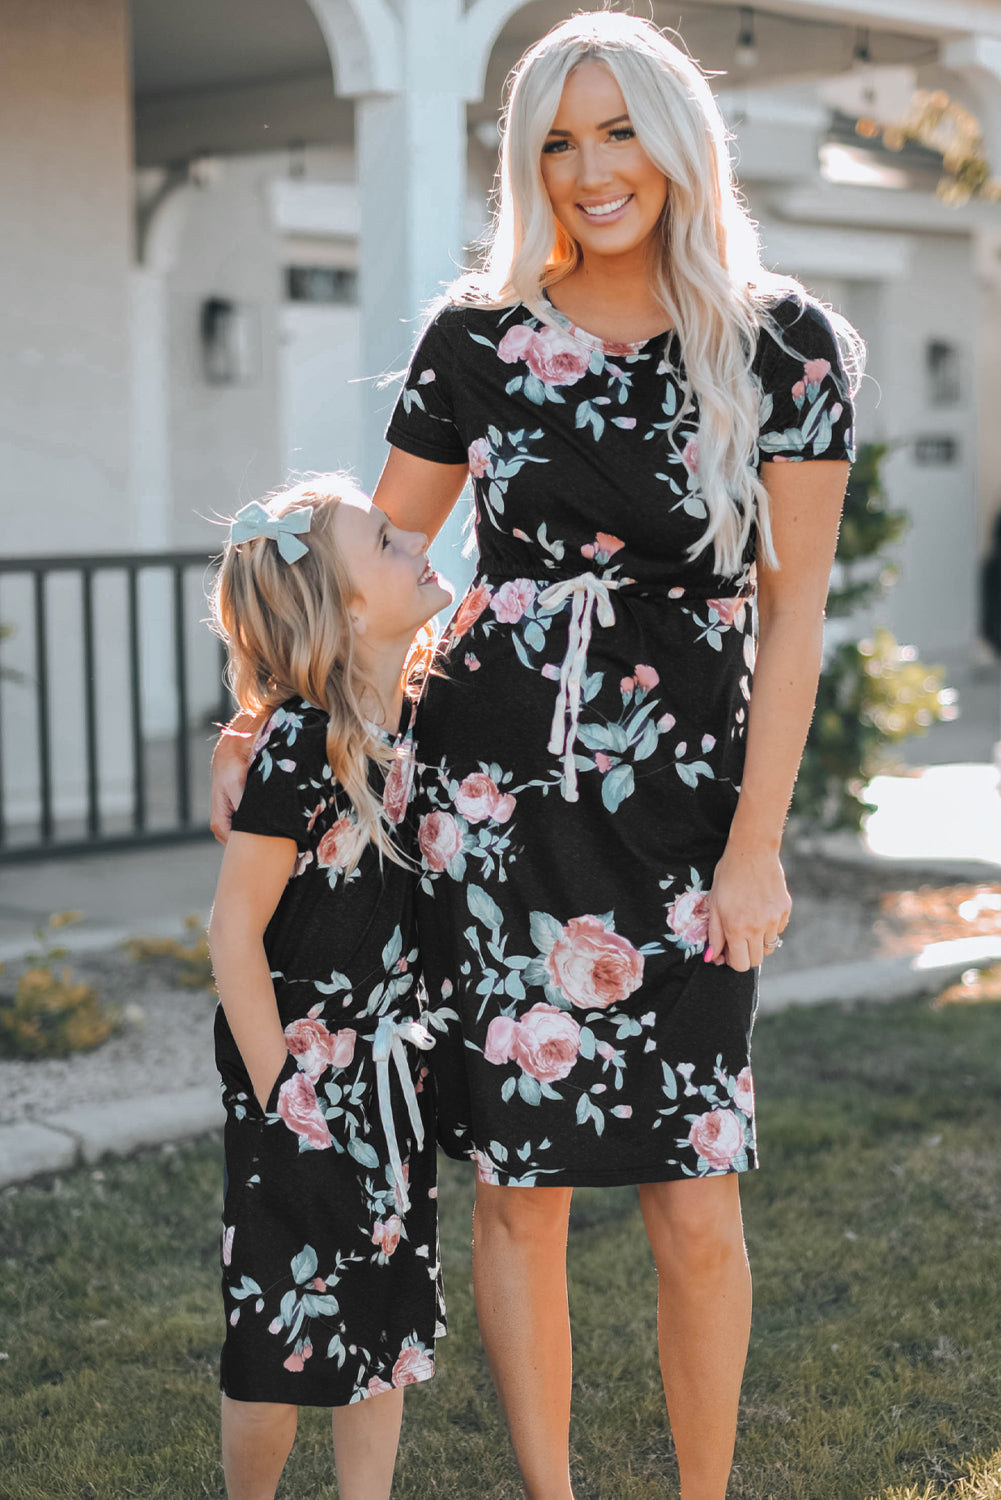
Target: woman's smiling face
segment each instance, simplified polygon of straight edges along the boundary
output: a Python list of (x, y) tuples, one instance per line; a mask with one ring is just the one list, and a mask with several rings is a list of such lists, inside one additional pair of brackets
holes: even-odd
[(581, 245), (585, 260), (590, 256), (624, 256), (645, 247), (656, 230), (667, 199), (668, 180), (642, 150), (630, 121), (625, 100), (613, 73), (599, 61), (584, 61), (566, 79), (555, 119), (543, 148), (541, 163), (543, 179), (555, 216), (566, 232)]

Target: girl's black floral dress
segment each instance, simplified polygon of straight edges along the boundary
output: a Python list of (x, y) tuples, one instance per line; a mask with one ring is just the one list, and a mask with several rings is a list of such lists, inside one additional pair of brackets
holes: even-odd
[[(326, 755), (327, 716), (295, 698), (275, 712), (259, 739), (233, 830), (296, 840), (299, 857), (264, 938), (289, 1053), (264, 1112), (259, 1107), (221, 1006), (216, 1011), (215, 1040), (226, 1111), (222, 1266), (227, 1328), (219, 1381), (225, 1394), (239, 1400), (335, 1406), (432, 1377), (435, 1336), (445, 1333), (437, 1231), (434, 1111), (426, 1058), (432, 1041), (417, 1001), (419, 967), (414, 922), (414, 875), (367, 847), (353, 872), (345, 868), (358, 834), (349, 801), (332, 779)], [(413, 774), (410, 704), (384, 791), (385, 811), (405, 846)]]
[[(717, 576), (711, 550), (687, 557), (704, 528), (694, 410), (669, 434), (686, 386), (682, 351), (671, 333), (640, 344), (609, 344), (578, 329), (553, 309), (555, 327), (520, 305), (500, 310), (450, 306), (438, 314), (419, 345), (387, 434), (390, 443), (431, 462), (468, 463), (474, 484), (480, 570), (446, 632), (451, 660), (428, 688), (419, 724), (419, 840), (423, 861), (417, 916), (431, 1013), (448, 1031), (434, 1052), (442, 1145), (452, 1155), (473, 1157), (485, 1182), (514, 1185), (635, 1183), (746, 1170), (756, 1161), (749, 1045), (758, 974), (704, 964), (708, 892), (739, 795), (754, 658), (752, 541), (738, 576)], [(777, 335), (762, 331), (753, 367), (761, 395), (757, 462), (851, 458), (852, 411), (835, 341), (824, 314), (789, 298), (774, 307)]]

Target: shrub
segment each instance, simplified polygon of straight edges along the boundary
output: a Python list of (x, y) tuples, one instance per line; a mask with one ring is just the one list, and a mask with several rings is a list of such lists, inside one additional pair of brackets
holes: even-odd
[(51, 933), (79, 919), (79, 913), (65, 912), (50, 916), (48, 929), (36, 929), (39, 950), (25, 955), (26, 968), (17, 981), (13, 996), (0, 996), (0, 1048), (10, 1055), (28, 1057), (57, 1056), (94, 1049), (121, 1025), (117, 1009), (103, 1007), (93, 986), (74, 980), (72, 969), (65, 965), (57, 971), (55, 966), (66, 957), (66, 948), (53, 941)]
[[(816, 708), (792, 802), (792, 813), (812, 828), (859, 830), (873, 806), (865, 800), (864, 789), (870, 778), (894, 764), (893, 747), (908, 738), (926, 732), (931, 723), (955, 717), (954, 692), (944, 687), (944, 669), (922, 665), (913, 647), (899, 645), (889, 631), (877, 628), (871, 639), (846, 642), (833, 651), (821, 672)], [(848, 486), (827, 610), (829, 618), (844, 617), (883, 594), (895, 580), (897, 570), (880, 559), (883, 549), (899, 539), (907, 524), (906, 514), (889, 510), (880, 474), (888, 446), (883, 443), (862, 446)]]
[(215, 988), (207, 937), (203, 923), (197, 915), (189, 915), (185, 920), (185, 927), (192, 936), (188, 944), (173, 938), (159, 938), (147, 937), (126, 940), (122, 946), (134, 960), (147, 962), (166, 961), (171, 968), (173, 977), (180, 987), (188, 989), (205, 989), (214, 993)]

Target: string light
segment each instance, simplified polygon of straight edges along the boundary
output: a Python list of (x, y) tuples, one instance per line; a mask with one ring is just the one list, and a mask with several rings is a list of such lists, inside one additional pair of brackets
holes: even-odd
[(757, 64), (758, 58), (754, 25), (754, 13), (751, 7), (743, 6), (740, 10), (740, 27), (735, 52), (735, 66), (743, 70), (753, 69)]

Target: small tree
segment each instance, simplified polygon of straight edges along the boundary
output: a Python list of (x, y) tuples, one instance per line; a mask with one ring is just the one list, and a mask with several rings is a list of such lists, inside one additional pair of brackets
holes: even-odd
[[(944, 669), (922, 665), (913, 647), (899, 645), (888, 631), (877, 628), (871, 639), (845, 642), (833, 651), (822, 670), (815, 711), (791, 808), (805, 824), (822, 829), (860, 829), (872, 806), (864, 797), (864, 787), (873, 776), (893, 763), (893, 747), (909, 737), (925, 733), (932, 723), (955, 717), (954, 692), (944, 687)], [(905, 512), (889, 510), (880, 475), (888, 444), (863, 445), (849, 481), (836, 557), (837, 565), (827, 605), (828, 618), (846, 617), (883, 594), (895, 581), (897, 569), (879, 559), (884, 549), (899, 539), (909, 522)]]

